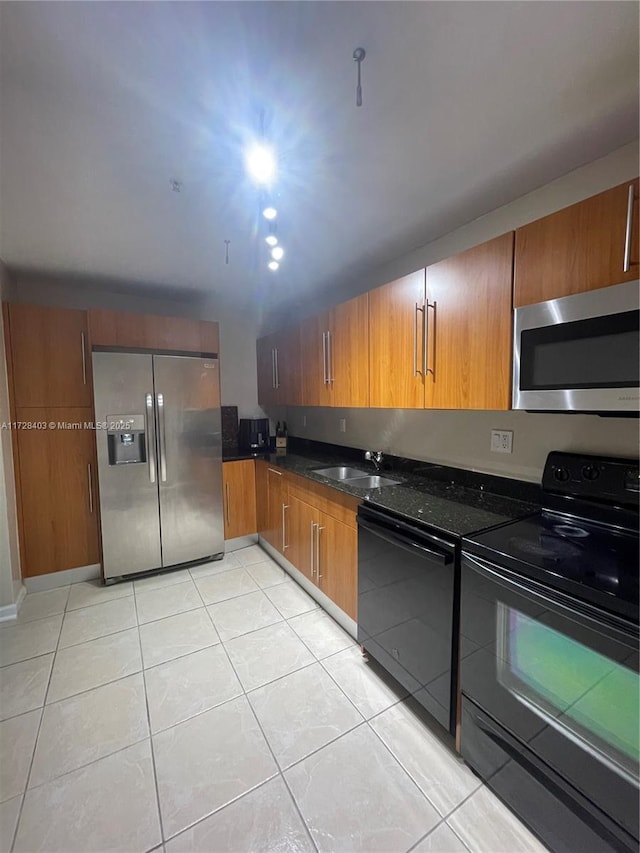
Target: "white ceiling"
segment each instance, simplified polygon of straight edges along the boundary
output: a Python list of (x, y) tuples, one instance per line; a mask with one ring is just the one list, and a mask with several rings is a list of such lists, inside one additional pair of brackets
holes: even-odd
[[(1, 12), (0, 256), (9, 267), (124, 280), (230, 296), (240, 302), (271, 304), (293, 301), (422, 244), (638, 136), (638, 4), (634, 2), (231, 2), (61, 3), (3, 2)], [(267, 272), (256, 191), (244, 177), (242, 155), (244, 142), (259, 131), (261, 120), (280, 157), (279, 197), (281, 241), (288, 253), (277, 274)], [(353, 49), (364, 46), (363, 108), (356, 108)], [(224, 263), (224, 239), (231, 239), (229, 266)], [(183, 183), (180, 194), (170, 191), (172, 177)]]

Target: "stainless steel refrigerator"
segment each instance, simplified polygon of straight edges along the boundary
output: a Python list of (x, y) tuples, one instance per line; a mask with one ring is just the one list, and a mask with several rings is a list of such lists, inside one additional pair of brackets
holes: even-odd
[(107, 580), (219, 556), (224, 550), (219, 366), (217, 358), (208, 358), (111, 352), (93, 352), (93, 366), (99, 484), (104, 575)]

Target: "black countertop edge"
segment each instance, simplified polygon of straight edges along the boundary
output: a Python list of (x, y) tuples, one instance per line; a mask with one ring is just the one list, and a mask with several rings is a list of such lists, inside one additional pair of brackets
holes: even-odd
[[(541, 485), (534, 483), (419, 460), (415, 460), (385, 453), (382, 467), (383, 471), (410, 474), (414, 477), (424, 477), (430, 481), (437, 481), (503, 497), (538, 505), (541, 498)], [(364, 450), (290, 436), (288, 440), (288, 448), (290, 452), (311, 455), (320, 453), (327, 456), (340, 456), (347, 460), (357, 462), (374, 473), (372, 464), (364, 461)]]
[(276, 452), (274, 447), (267, 447), (257, 451), (246, 450), (236, 447), (230, 447), (222, 448), (222, 458), (223, 462), (238, 461), (252, 459), (267, 459)]

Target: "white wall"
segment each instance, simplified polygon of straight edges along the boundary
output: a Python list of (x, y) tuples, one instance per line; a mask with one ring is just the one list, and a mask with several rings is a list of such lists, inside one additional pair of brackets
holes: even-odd
[[(380, 449), (404, 456), (539, 482), (547, 453), (553, 449), (632, 457), (638, 454), (638, 420), (567, 414), (547, 415), (518, 412), (474, 412), (342, 409), (290, 407), (287, 411), (287, 423), (291, 435), (362, 448)], [(355, 280), (342, 283), (339, 293), (332, 292), (319, 299), (315, 308), (321, 309), (487, 240), (637, 176), (639, 149), (636, 141), (448, 234)], [(513, 454), (509, 455), (489, 452), (491, 428), (514, 430)], [(347, 433), (339, 432), (339, 418), (347, 419)], [(308, 425), (303, 427), (303, 415)]]
[[(11, 432), (6, 429), (0, 429), (0, 607), (15, 604), (21, 585), (21, 580), (17, 525), (16, 501)], [(4, 336), (4, 327), (0, 321), (0, 424), (10, 421)], [(0, 300), (8, 287), (8, 280), (5, 268), (0, 261)]]
[(259, 322), (257, 315), (205, 299), (196, 299), (191, 296), (181, 299), (111, 290), (104, 283), (93, 281), (63, 281), (54, 276), (22, 274), (18, 272), (12, 275), (6, 298), (13, 301), (44, 304), (83, 309), (98, 307), (173, 316), (181, 316), (218, 321), (220, 326), (220, 356), (222, 405), (238, 405), (240, 417), (263, 416), (257, 402), (257, 381), (255, 344)]

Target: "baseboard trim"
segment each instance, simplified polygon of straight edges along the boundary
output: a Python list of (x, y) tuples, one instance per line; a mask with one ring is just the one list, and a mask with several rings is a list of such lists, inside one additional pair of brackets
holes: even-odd
[(84, 581), (93, 580), (102, 577), (101, 567), (99, 564), (95, 564), (57, 572), (51, 573), (22, 579), (28, 593), (44, 591)]
[(11, 621), (16, 620), (22, 603), (27, 592), (26, 588), (23, 584), (20, 588), (16, 602), (10, 605), (0, 606), (0, 622)]
[(259, 540), (258, 534), (251, 534), (249, 535), (225, 540), (225, 552), (230, 552), (234, 551), (257, 544)]
[(350, 635), (357, 641), (357, 623), (340, 608), (289, 561), (261, 536), (259, 536), (259, 544), (292, 578), (296, 582)]

